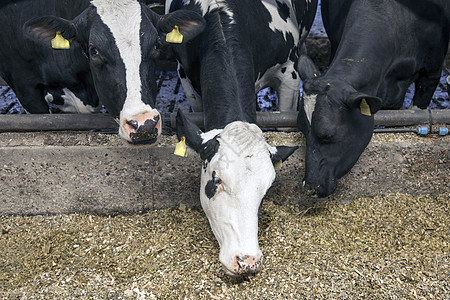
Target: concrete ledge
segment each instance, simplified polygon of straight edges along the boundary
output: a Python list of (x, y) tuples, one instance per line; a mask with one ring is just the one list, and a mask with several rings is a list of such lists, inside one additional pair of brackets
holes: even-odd
[[(189, 208), (199, 208), (199, 179), (201, 163), (196, 153), (191, 153), (187, 159), (172, 155), (176, 137), (164, 137), (161, 145), (155, 147), (126, 145), (115, 136), (89, 132), (51, 132), (46, 133), (0, 133), (0, 215), (27, 215), (84, 212), (104, 214), (129, 213), (185, 205)], [(329, 198), (341, 201), (350, 201), (356, 197), (402, 192), (413, 194), (436, 194), (450, 191), (448, 176), (450, 171), (449, 158), (449, 137), (432, 137), (422, 138), (409, 134), (377, 134), (352, 171), (342, 179), (335, 194)], [(266, 196), (267, 200), (279, 203), (292, 203), (307, 205), (318, 201), (304, 194), (301, 186), (304, 170), (304, 141), (300, 133), (266, 133), (266, 138), (270, 144), (300, 144), (300, 148), (277, 172), (277, 180)]]

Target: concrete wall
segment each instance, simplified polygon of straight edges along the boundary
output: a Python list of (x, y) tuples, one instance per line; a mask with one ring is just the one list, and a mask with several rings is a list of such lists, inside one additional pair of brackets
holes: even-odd
[[(201, 162), (196, 153), (191, 153), (187, 159), (172, 155), (175, 142), (175, 137), (165, 137), (162, 146), (130, 146), (118, 140), (117, 136), (86, 132), (82, 133), (52, 132), (46, 133), (0, 133), (0, 215), (20, 214), (25, 215), (85, 212), (104, 214), (127, 213), (185, 205), (189, 208), (199, 208), (199, 181)], [(419, 138), (411, 134), (393, 135), (375, 135), (375, 137), (351, 172), (341, 180), (335, 194), (328, 199), (347, 202), (357, 197), (401, 192), (415, 194), (437, 194), (450, 192), (448, 177), (450, 170), (448, 149), (449, 137), (439, 138), (435, 137)], [(301, 182), (304, 171), (304, 142), (300, 133), (272, 133), (276, 141), (281, 134), (290, 138), (283, 144), (301, 144), (299, 148), (277, 172), (276, 181), (265, 197), (269, 201), (310, 205), (319, 200), (308, 196), (303, 192)]]

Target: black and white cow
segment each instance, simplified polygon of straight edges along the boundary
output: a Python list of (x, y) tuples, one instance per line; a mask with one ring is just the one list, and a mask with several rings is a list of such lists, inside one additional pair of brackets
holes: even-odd
[[(155, 60), (160, 50), (160, 26), (164, 26), (164, 20), (145, 5), (135, 0), (97, 0), (87, 1), (31, 0), (13, 1), (7, 0), (0, 3), (0, 38), (3, 45), (0, 49), (0, 75), (12, 88), (26, 111), (30, 113), (49, 113), (49, 102), (54, 102), (62, 111), (75, 112), (93, 112), (99, 105), (99, 100), (113, 116), (120, 117), (119, 132), (121, 137), (132, 143), (154, 143), (161, 132), (161, 117), (155, 106), (156, 93)], [(190, 34), (185, 34), (185, 41), (203, 29), (205, 20), (198, 14), (190, 11), (175, 12), (172, 18), (177, 18), (183, 31), (185, 23), (189, 23)]]
[[(204, 162), (201, 174), (200, 201), (220, 246), (219, 258), (229, 275), (239, 275), (258, 272), (262, 261), (262, 253), (258, 244), (258, 211), (263, 197), (276, 177), (273, 162), (285, 160), (298, 147), (271, 147), (265, 142), (261, 129), (255, 125), (256, 119), (256, 92), (266, 86), (273, 86), (279, 94), (279, 110), (297, 110), (299, 91), (299, 75), (297, 66), (303, 42), (311, 27), (317, 6), (317, 1), (303, 0), (195, 0), (189, 1), (175, 0), (166, 2), (166, 13), (187, 10), (201, 13), (206, 21), (206, 29), (189, 43), (172, 46), (179, 62), (179, 73), (194, 110), (204, 111), (204, 133), (179, 112), (177, 119), (177, 133), (179, 138), (185, 136), (188, 144), (199, 153)], [(165, 31), (175, 28), (178, 24), (174, 22)]]
[(305, 189), (323, 198), (334, 192), (338, 179), (344, 175), (352, 168), (369, 142), (373, 133), (374, 121), (373, 115), (380, 109), (398, 109), (402, 107), (406, 91), (411, 83), (415, 83), (414, 105), (422, 109), (427, 107), (438, 83), (449, 39), (448, 16), (450, 5), (448, 0), (328, 0), (321, 0), (323, 21), (332, 46), (332, 61), (327, 71), (323, 76), (304, 81), (304, 91), (298, 119), (299, 129), (305, 134), (307, 146), (304, 185)]

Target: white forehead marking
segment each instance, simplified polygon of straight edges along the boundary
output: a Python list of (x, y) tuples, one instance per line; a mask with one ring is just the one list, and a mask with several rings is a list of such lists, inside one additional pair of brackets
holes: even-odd
[(312, 120), (312, 115), (315, 109), (316, 104), (317, 94), (313, 94), (309, 95), (304, 94), (303, 96), (304, 102), (304, 110), (306, 114), (306, 115), (310, 125)]
[[(262, 3), (266, 8), (269, 12), (272, 18), (271, 23), (270, 21), (269, 26), (274, 32), (278, 31), (282, 32), (285, 40), (287, 40), (287, 33), (291, 33), (294, 39), (294, 44), (297, 44), (299, 40), (299, 33), (298, 26), (295, 13), (293, 9), (290, 1), (286, 0), (263, 0)], [(289, 18), (285, 21), (280, 17), (278, 10), (278, 6), (277, 1), (286, 4), (289, 8)]]
[(232, 150), (235, 151), (238, 156), (250, 155), (253, 153), (257, 153), (262, 150), (267, 152), (267, 144), (264, 139), (261, 129), (254, 124), (250, 124), (245, 122), (237, 121), (229, 124), (225, 127), (221, 134), (220, 138), (221, 141), (225, 142), (227, 146), (231, 146)]
[(125, 66), (127, 95), (121, 114), (121, 119), (137, 115), (144, 112), (147, 112), (153, 108), (141, 101), (141, 80), (140, 75), (141, 53), (140, 37), (141, 15), (141, 7), (138, 1), (134, 0), (92, 0), (91, 2), (97, 9), (98, 14), (105, 25), (110, 29), (117, 46), (119, 50), (120, 56)]

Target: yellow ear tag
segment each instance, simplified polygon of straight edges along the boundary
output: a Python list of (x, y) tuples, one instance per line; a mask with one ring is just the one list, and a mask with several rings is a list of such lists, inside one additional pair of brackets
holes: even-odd
[(281, 169), (282, 165), (282, 160), (280, 160), (274, 164), (274, 168), (277, 169)]
[(366, 101), (367, 100), (363, 98), (360, 105), (361, 112), (362, 114), (367, 116), (371, 116), (371, 113), (370, 108)]
[(187, 157), (187, 150), (185, 137), (182, 137), (180, 141), (180, 142), (177, 143), (175, 147), (174, 154), (183, 157)]
[(70, 49), (70, 44), (68, 40), (64, 38), (61, 34), (62, 33), (58, 31), (57, 33), (56, 31), (56, 36), (51, 40), (51, 44), (52, 48), (57, 49)]
[(169, 43), (178, 43), (178, 44), (182, 43), (183, 39), (183, 35), (179, 32), (179, 28), (176, 24), (171, 32), (167, 33), (166, 37), (166, 41)]

